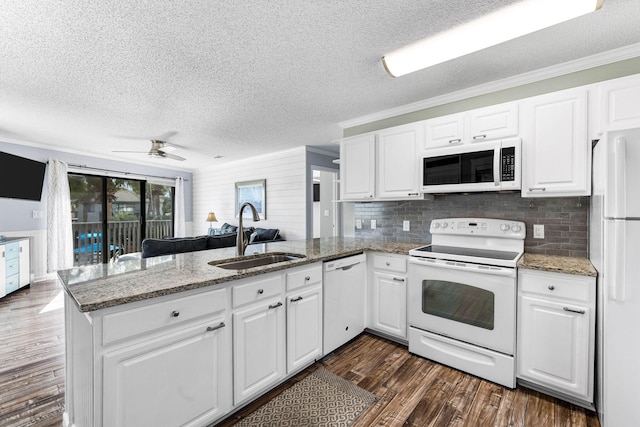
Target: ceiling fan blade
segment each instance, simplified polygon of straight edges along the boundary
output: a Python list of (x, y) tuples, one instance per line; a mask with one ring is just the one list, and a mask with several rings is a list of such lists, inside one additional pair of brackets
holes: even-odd
[(165, 140), (174, 136), (179, 133), (176, 131), (169, 131), (160, 135), (156, 138), (152, 138), (154, 139), (161, 140)]
[(145, 154), (149, 152), (147, 151), (135, 151), (117, 150), (112, 150), (112, 152), (117, 153), (141, 153)]
[(164, 157), (175, 160), (182, 161), (186, 160), (185, 158), (172, 154), (164, 152), (159, 150), (159, 153)]

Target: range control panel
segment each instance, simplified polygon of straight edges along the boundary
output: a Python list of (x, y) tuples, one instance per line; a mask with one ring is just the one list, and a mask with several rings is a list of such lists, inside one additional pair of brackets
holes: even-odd
[(435, 219), (431, 222), (430, 231), (433, 234), (439, 234), (469, 236), (502, 237), (514, 239), (524, 239), (526, 234), (525, 222), (500, 219), (474, 218), (450, 218), (448, 219)]

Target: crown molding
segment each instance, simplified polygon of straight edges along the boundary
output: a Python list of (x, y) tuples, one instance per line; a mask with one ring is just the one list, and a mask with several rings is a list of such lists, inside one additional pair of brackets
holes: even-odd
[(625, 60), (640, 56), (640, 43), (637, 43), (590, 56), (506, 78), (428, 99), (340, 122), (338, 124), (343, 130), (349, 128), (366, 124), (454, 102), (470, 98), (545, 80), (584, 70)]

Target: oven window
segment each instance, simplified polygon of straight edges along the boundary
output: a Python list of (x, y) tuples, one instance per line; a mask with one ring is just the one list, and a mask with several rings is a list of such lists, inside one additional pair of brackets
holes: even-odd
[(479, 288), (455, 282), (432, 280), (422, 280), (422, 311), (427, 314), (455, 321), (490, 330), (494, 330), (495, 296), (492, 292)]

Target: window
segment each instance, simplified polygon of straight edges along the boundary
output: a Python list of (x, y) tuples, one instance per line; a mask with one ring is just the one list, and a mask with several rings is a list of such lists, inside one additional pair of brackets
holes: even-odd
[(140, 252), (143, 238), (148, 237), (159, 238), (173, 236), (173, 213), (174, 187), (152, 183), (146, 181), (70, 173), (69, 178), (71, 202), (75, 265), (84, 265), (105, 262), (114, 257), (127, 253)]

